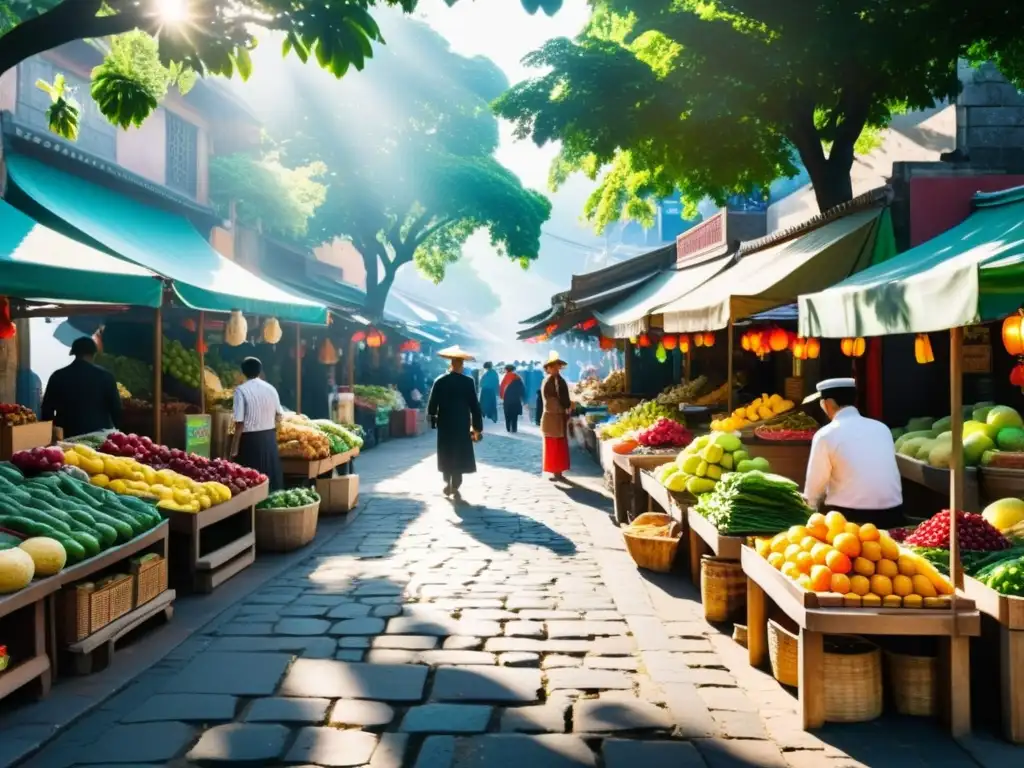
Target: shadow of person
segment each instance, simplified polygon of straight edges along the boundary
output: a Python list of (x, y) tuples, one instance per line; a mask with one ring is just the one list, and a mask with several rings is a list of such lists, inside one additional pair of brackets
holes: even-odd
[(554, 486), (562, 491), (569, 499), (578, 504), (585, 505), (603, 512), (611, 512), (614, 503), (608, 496), (577, 482), (570, 478), (564, 478)]
[(495, 550), (507, 550), (512, 544), (524, 544), (542, 547), (558, 554), (571, 555), (577, 553), (577, 547), (573, 541), (545, 524), (528, 516), (493, 507), (470, 504), (461, 499), (452, 498), (453, 511), (459, 519), (458, 527), (481, 543)]

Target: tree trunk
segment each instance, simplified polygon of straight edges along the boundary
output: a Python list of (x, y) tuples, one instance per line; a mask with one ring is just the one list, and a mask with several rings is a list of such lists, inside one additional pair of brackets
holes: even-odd
[(807, 103), (794, 106), (794, 116), (788, 135), (810, 177), (820, 214), (853, 199), (851, 172), (854, 159), (854, 145), (865, 124), (866, 107), (858, 104), (847, 113), (847, 118), (838, 131), (826, 158), (821, 135), (815, 126), (813, 105)]
[(819, 210), (822, 213), (853, 199), (852, 181), (851, 177), (852, 161), (847, 164), (834, 156), (835, 147), (833, 147), (833, 153), (817, 174), (810, 174)]

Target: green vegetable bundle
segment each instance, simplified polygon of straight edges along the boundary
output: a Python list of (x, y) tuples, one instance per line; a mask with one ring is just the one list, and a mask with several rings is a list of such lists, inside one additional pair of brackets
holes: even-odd
[(395, 391), (388, 387), (372, 385), (355, 385), (353, 389), (355, 396), (372, 402), (380, 407), (391, 408), (397, 408), (398, 402)]
[(736, 472), (725, 475), (712, 491), (699, 497), (696, 510), (711, 522), (720, 533), (730, 535), (777, 533), (793, 526), (805, 524), (812, 511), (805, 502), (796, 483), (779, 475), (764, 473), (756, 470), (742, 473)]
[[(1005, 560), (1024, 554), (1024, 550), (1012, 550), (989, 551), (975, 550), (960, 550), (961, 562), (965, 573), (975, 577), (982, 569)], [(949, 575), (949, 550), (944, 548), (926, 547), (911, 547), (913, 551), (931, 562), (944, 575)]]
[(274, 509), (302, 507), (320, 501), (320, 497), (313, 488), (304, 487), (294, 489), (274, 491), (263, 501), (257, 505), (257, 509)]
[[(362, 438), (355, 434), (348, 428), (327, 419), (312, 420), (312, 424), (331, 439), (332, 449), (332, 453), (339, 453), (361, 447), (363, 443)], [(340, 441), (336, 444), (343, 446), (335, 450), (336, 441)]]
[(1006, 550), (996, 553), (986, 553), (991, 556), (971, 575), (1000, 594), (1024, 597), (1024, 549), (1016, 548), (1012, 550)]

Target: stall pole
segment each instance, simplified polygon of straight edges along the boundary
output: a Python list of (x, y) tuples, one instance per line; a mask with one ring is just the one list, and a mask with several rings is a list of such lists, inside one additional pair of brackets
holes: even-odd
[(355, 360), (357, 348), (356, 342), (350, 339), (349, 345), (347, 365), (347, 382), (350, 387), (354, 387), (355, 383)]
[(200, 413), (206, 413), (205, 386), (205, 355), (204, 328), (205, 312), (200, 309), (198, 319), (197, 342), (197, 349), (199, 358), (200, 376)]
[(727, 327), (727, 377), (728, 385), (727, 405), (729, 414), (732, 414), (734, 406), (734, 388), (733, 384), (734, 370), (734, 345), (733, 322), (730, 316)]
[(683, 354), (685, 355), (684, 362), (684, 379), (687, 383), (691, 380), (692, 372), (691, 364), (692, 358), (692, 348)]
[(633, 344), (627, 339), (624, 343), (624, 367), (625, 389), (627, 395), (633, 392), (632, 384), (633, 375)]
[(161, 444), (162, 398), (162, 356), (163, 352), (162, 345), (163, 340), (162, 329), (162, 307), (156, 307), (154, 318), (154, 359), (153, 404), (154, 414), (153, 437), (154, 443)]
[(296, 323), (296, 350), (295, 354), (296, 364), (296, 413), (301, 413), (302, 356), (301, 324)]

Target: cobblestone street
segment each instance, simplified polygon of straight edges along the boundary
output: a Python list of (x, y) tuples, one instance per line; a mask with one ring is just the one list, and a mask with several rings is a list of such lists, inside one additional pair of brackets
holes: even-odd
[(572, 486), (558, 486), (539, 476), (540, 439), (532, 431), (514, 437), (491, 431), (478, 448), (479, 473), (466, 478), (461, 505), (444, 499), (433, 453), (433, 435), (386, 444), (356, 461), (363, 488), (359, 514), (347, 527), (324, 527), (316, 542), (291, 566), (238, 602), (23, 763), (29, 766), (246, 764), (439, 768), (569, 766), (715, 768), (734, 766), (963, 766), (1020, 764), (1020, 753), (977, 736), (963, 750), (929, 721), (888, 717), (867, 725), (830, 727), (815, 736), (800, 730), (794, 695), (746, 663), (746, 652), (725, 633), (704, 623), (697, 592), (676, 575), (645, 579), (625, 553), (594, 463), (575, 454)]

